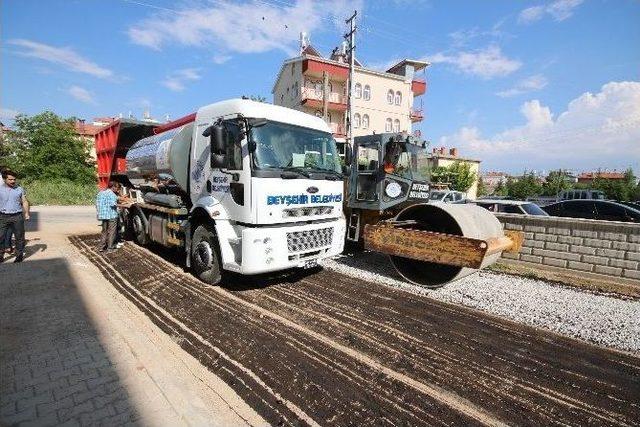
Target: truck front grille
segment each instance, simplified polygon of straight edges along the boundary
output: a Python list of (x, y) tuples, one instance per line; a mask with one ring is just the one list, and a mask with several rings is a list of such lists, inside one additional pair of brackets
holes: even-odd
[(291, 232), (287, 232), (287, 244), (289, 253), (303, 252), (313, 250), (324, 247), (331, 246), (333, 235), (333, 228), (331, 227), (321, 229), (305, 231)]
[(326, 215), (331, 214), (334, 208), (331, 206), (311, 206), (313, 207), (292, 208), (283, 210), (283, 218), (290, 218), (321, 215)]

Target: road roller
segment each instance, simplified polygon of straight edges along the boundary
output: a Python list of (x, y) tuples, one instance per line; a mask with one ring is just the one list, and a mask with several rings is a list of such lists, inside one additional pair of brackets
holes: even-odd
[(353, 148), (349, 153), (350, 172), (345, 183), (345, 213), (347, 217), (346, 240), (349, 247), (375, 251), (388, 255), (390, 261), (400, 275), (408, 281), (429, 288), (437, 288), (473, 273), (496, 262), (504, 251), (518, 252), (521, 248), (523, 237), (521, 232), (504, 231), (502, 225), (492, 213), (476, 205), (470, 204), (451, 204), (429, 201), (430, 186), (426, 143), (404, 133), (382, 133), (354, 138)]

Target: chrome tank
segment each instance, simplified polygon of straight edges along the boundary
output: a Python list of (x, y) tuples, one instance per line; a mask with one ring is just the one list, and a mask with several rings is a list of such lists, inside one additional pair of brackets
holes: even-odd
[(145, 138), (135, 143), (126, 154), (126, 174), (132, 184), (137, 187), (159, 182), (176, 184), (184, 191), (188, 193), (189, 160), (193, 126), (193, 122), (177, 128)]

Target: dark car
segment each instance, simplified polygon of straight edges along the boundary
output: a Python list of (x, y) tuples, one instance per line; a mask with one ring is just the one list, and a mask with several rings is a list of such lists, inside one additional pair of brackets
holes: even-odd
[(542, 207), (550, 216), (580, 218), (640, 223), (640, 210), (629, 207), (616, 201), (595, 200), (566, 200)]

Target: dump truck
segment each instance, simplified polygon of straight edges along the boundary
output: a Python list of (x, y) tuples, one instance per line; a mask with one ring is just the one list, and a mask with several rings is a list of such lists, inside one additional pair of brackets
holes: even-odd
[(523, 237), (521, 232), (505, 231), (492, 213), (478, 206), (466, 204), (434, 203), (429, 201), (430, 187), (426, 143), (404, 133), (383, 133), (354, 138), (353, 151), (347, 154), (353, 157), (346, 187), (345, 212), (347, 219), (346, 241), (356, 248), (372, 250), (388, 255), (390, 261), (401, 276), (410, 282), (429, 288), (435, 288), (468, 275), (497, 261), (503, 251), (517, 252), (521, 248)]
[(129, 201), (122, 205), (123, 221), (135, 241), (143, 246), (151, 242), (178, 250), (184, 254), (186, 266), (202, 281), (212, 284), (219, 283), (223, 270), (248, 275), (315, 266), (318, 261), (342, 253), (346, 228), (343, 210), (343, 175), (335, 141), (327, 124), (320, 118), (283, 107), (242, 99), (233, 99), (202, 107), (195, 113), (163, 125), (128, 119), (117, 120), (95, 136), (100, 188), (105, 188), (110, 180), (119, 181)]

